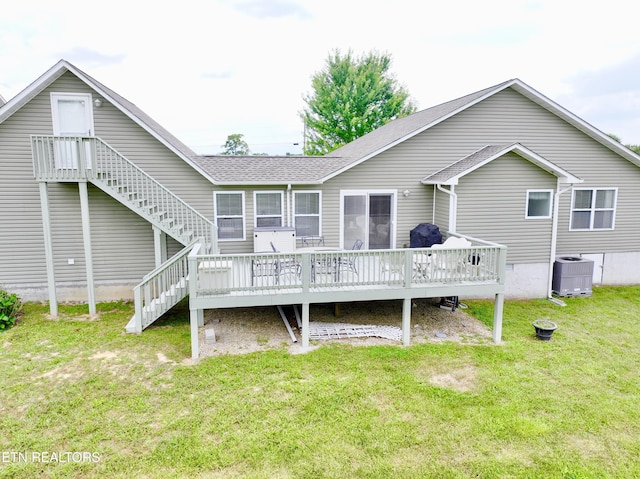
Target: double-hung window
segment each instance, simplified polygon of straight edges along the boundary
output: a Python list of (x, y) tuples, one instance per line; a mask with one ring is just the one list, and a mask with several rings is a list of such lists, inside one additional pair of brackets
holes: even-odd
[(616, 203), (617, 199), (617, 188), (599, 188), (589, 189), (577, 188), (573, 190), (571, 216), (571, 230), (610, 230), (614, 229)]
[(223, 241), (226, 240), (245, 240), (244, 192), (214, 192), (214, 215), (216, 224), (218, 231), (218, 239)]
[(294, 222), (296, 230), (297, 237), (308, 236), (321, 236), (321, 193), (318, 191), (300, 191), (294, 193)]
[(553, 190), (527, 190), (526, 217), (528, 219), (548, 219), (552, 217), (552, 204)]
[(254, 192), (255, 216), (255, 227), (280, 227), (284, 224), (283, 219), (284, 215), (283, 204), (283, 192)]

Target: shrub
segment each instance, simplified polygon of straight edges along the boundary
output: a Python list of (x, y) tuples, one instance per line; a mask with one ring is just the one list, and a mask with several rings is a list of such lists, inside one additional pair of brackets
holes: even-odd
[(19, 313), (20, 313), (22, 305), (20, 298), (14, 293), (9, 293), (6, 291), (0, 289), (0, 331), (10, 328), (15, 322)]

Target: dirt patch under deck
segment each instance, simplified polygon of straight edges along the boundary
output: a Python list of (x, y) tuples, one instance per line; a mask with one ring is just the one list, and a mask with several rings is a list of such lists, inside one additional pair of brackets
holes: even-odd
[[(302, 352), (300, 332), (294, 326), (293, 330), (298, 342), (293, 342), (275, 306), (265, 307), (220, 309), (205, 311), (205, 329), (211, 328), (215, 331), (216, 343), (206, 345), (203, 328), (200, 332), (200, 356), (204, 357), (225, 354), (242, 354), (270, 349), (283, 348), (294, 354)], [(482, 323), (469, 315), (461, 308), (452, 311), (440, 309), (438, 299), (418, 299), (413, 301), (411, 320), (411, 343), (454, 341), (474, 344), (491, 342), (491, 331)], [(334, 304), (315, 304), (310, 306), (310, 321), (322, 322), (394, 326), (401, 327), (402, 309), (402, 301), (387, 301), (342, 303), (338, 306), (340, 315), (336, 316)], [(330, 341), (364, 346), (380, 344), (401, 345), (401, 342), (373, 337), (375, 338), (360, 338), (321, 340), (313, 340), (309, 343), (311, 348), (320, 346)]]

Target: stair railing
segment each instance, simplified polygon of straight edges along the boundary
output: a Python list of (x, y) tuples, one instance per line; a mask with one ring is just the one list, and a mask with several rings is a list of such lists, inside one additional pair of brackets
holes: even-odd
[(213, 251), (218, 251), (216, 227), (212, 222), (156, 180), (101, 139), (96, 137), (63, 137), (39, 135), (31, 135), (34, 164), (34, 175), (38, 181), (90, 181), (184, 244), (199, 238)]
[(194, 241), (154, 270), (147, 274), (139, 284), (134, 287), (135, 314), (127, 327), (127, 331), (139, 333), (183, 299), (189, 294), (189, 267), (188, 260), (189, 254), (199, 242)]

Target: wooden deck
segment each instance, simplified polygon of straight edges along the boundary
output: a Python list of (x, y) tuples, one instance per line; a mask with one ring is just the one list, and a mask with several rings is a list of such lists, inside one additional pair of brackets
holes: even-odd
[(315, 303), (366, 301), (404, 299), (403, 316), (403, 344), (409, 345), (411, 299), (418, 298), (459, 296), (466, 297), (495, 297), (493, 341), (500, 342), (506, 256), (506, 247), (470, 238), (472, 247), (464, 248), (436, 249), (424, 248), (389, 250), (366, 250), (362, 251), (319, 249), (304, 249), (286, 253), (229, 254), (200, 254), (197, 246), (189, 256), (189, 288), (192, 335), (192, 357), (198, 358), (198, 327), (203, 326), (203, 310), (207, 309), (296, 304), (302, 305), (302, 347), (309, 347), (309, 305)]

